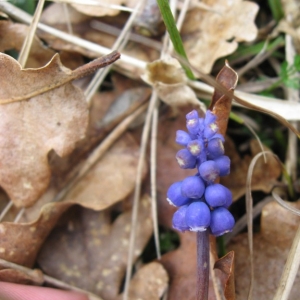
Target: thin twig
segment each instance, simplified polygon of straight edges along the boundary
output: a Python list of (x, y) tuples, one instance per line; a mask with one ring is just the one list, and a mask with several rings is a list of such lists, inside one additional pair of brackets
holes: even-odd
[(287, 300), (291, 291), (294, 282), (297, 275), (300, 263), (300, 225), (299, 225), (289, 253), (288, 256), (286, 264), (280, 280), (280, 283), (277, 290), (275, 295), (274, 300)]
[[(139, 8), (140, 8), (143, 1), (138, 1), (134, 11), (129, 18), (126, 23), (120, 34), (114, 44), (111, 50), (115, 50), (122, 51), (125, 46), (126, 45), (129, 38), (129, 34), (134, 20), (139, 12)], [(85, 91), (85, 95), (87, 101), (89, 104), (93, 96), (96, 92), (109, 71), (111, 67), (97, 71), (92, 80), (89, 84)]]
[(44, 6), (45, 0), (39, 0), (34, 16), (31, 23), (29, 27), (29, 30), (21, 49), (20, 52), (19, 56), (18, 61), (23, 68), (25, 67), (29, 54), (35, 34), (37, 27), (38, 22), (41, 16), (42, 11)]
[[(149, 105), (142, 134), (141, 141), (141, 145), (136, 177), (134, 194), (133, 201), (133, 206), (131, 224), (136, 224), (137, 220), (137, 215), (138, 209), (141, 190), (142, 176), (142, 171), (144, 164), (147, 146), (153, 110), (154, 110), (157, 100), (157, 93), (154, 91), (151, 96)], [(126, 274), (124, 287), (123, 300), (128, 300), (128, 295), (130, 282), (132, 271), (133, 257), (134, 245), (136, 233), (136, 228), (133, 226), (131, 229), (129, 244), (127, 264)]]

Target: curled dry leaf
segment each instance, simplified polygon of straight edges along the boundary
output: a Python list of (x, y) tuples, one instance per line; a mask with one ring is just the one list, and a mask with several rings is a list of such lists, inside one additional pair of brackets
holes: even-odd
[(211, 10), (205, 10), (202, 8), (194, 8), (187, 13), (182, 30), (182, 36), (187, 55), (192, 65), (200, 69), (205, 73), (210, 73), (214, 62), (219, 58), (233, 53), (238, 48), (238, 42), (245, 41), (251, 41), (255, 39), (257, 34), (257, 28), (254, 23), (254, 20), (259, 8), (257, 4), (249, 1), (235, 0), (231, 1), (215, 0), (206, 0), (201, 2), (211, 7)]
[[(251, 157), (247, 155), (242, 158), (238, 154), (233, 142), (229, 137), (226, 137), (225, 145), (226, 153), (231, 159), (231, 168), (230, 175), (221, 178), (221, 183), (230, 189), (233, 195), (233, 199), (236, 200), (245, 194), (246, 179), (248, 168), (253, 157), (257, 154), (261, 152), (261, 148), (256, 140), (252, 140), (250, 144), (251, 152)], [(262, 191), (268, 194), (277, 183), (277, 179), (281, 173), (281, 167), (276, 159), (269, 154), (267, 157), (267, 163), (265, 163), (263, 157), (259, 158), (254, 169), (251, 182), (251, 191)], [(264, 151), (270, 151), (265, 145), (264, 147)]]
[(191, 105), (200, 110), (205, 110), (204, 105), (197, 99), (196, 95), (192, 89), (187, 85), (187, 78), (184, 71), (177, 60), (173, 58), (168, 58), (163, 60), (158, 60), (148, 64), (146, 68), (146, 71), (142, 78), (144, 81), (153, 86), (161, 100), (167, 104), (173, 107), (180, 107), (184, 106)]
[[(209, 109), (213, 111), (214, 114), (218, 117), (217, 120), (219, 131), (223, 136), (225, 136), (230, 113), (231, 109), (232, 98), (228, 97), (228, 95), (224, 94), (216, 89), (215, 89), (213, 94), (211, 103)], [(238, 81), (238, 76), (236, 72), (226, 63), (224, 67), (221, 69), (215, 80), (227, 89), (230, 94), (234, 90)]]
[(45, 190), (49, 182), (50, 174), (47, 157), (49, 151), (53, 149), (59, 156), (65, 156), (73, 150), (76, 142), (84, 137), (88, 122), (88, 111), (86, 102), (82, 91), (69, 82), (75, 79), (84, 76), (107, 64), (109, 60), (106, 56), (72, 71), (62, 65), (57, 54), (44, 68), (34, 69), (22, 69), (18, 62), (6, 54), (0, 54), (0, 81), (1, 85), (0, 96), (0, 183), (16, 206), (31, 206)]
[(223, 281), (222, 283), (224, 287), (224, 295), (226, 300), (234, 300), (235, 298), (235, 286), (234, 265), (234, 252), (232, 251), (216, 261), (214, 267), (214, 269), (218, 269), (222, 272), (223, 276), (222, 276)]
[[(58, 279), (94, 293), (107, 300), (115, 300), (119, 293), (126, 267), (128, 251), (129, 236), (131, 229), (131, 212), (128, 211), (121, 214), (112, 222), (113, 216), (109, 210), (98, 212), (78, 207), (74, 207), (61, 219), (61, 223), (50, 235), (40, 252), (38, 259), (39, 264), (46, 273)], [(149, 196), (144, 196), (141, 200), (139, 207), (138, 218), (136, 226), (136, 240), (134, 254), (134, 261), (141, 254), (152, 233), (152, 226), (150, 204)]]
[[(261, 232), (254, 234), (253, 240), (254, 250), (254, 273), (255, 279), (253, 295), (253, 299), (273, 299), (274, 295), (279, 283), (280, 278), (284, 268), (288, 253), (299, 224), (299, 217), (288, 211), (275, 202), (271, 202), (264, 207), (261, 218)], [(250, 280), (250, 270), (248, 243), (248, 237), (246, 233), (238, 236), (232, 240), (227, 249), (235, 251), (235, 272), (236, 294), (236, 300), (243, 300), (247, 298)], [(299, 300), (300, 271), (299, 269), (293, 287), (289, 296), (290, 300)], [(296, 203), (290, 203), (296, 208), (300, 209), (300, 201)]]
[[(130, 284), (128, 298), (132, 300), (141, 300), (139, 299), (148, 300), (158, 300), (162, 297), (164, 292), (167, 288), (168, 282), (168, 277), (167, 273), (160, 263), (153, 262), (144, 266), (136, 273), (132, 279)], [(121, 300), (123, 295), (120, 295), (116, 300)]]

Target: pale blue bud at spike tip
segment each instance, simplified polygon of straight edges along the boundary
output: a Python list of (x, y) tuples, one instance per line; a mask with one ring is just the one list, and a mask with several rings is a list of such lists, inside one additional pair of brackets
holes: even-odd
[(186, 115), (186, 120), (195, 119), (199, 118), (199, 115), (197, 111), (195, 110), (193, 110)]
[(185, 231), (189, 230), (189, 228), (186, 224), (186, 213), (188, 206), (189, 205), (186, 205), (182, 206), (174, 213), (172, 221), (173, 224), (173, 228), (179, 231)]
[(182, 130), (177, 130), (176, 135), (176, 143), (180, 145), (185, 146), (191, 141), (191, 139), (190, 135), (186, 132)]
[(200, 125), (199, 120), (199, 116), (197, 111), (195, 110), (192, 111), (186, 115), (186, 126), (188, 130), (191, 134), (196, 135), (198, 132), (200, 128), (199, 125)]
[(209, 160), (204, 162), (199, 166), (198, 170), (200, 175), (206, 182), (211, 183), (215, 181), (219, 176), (219, 169), (216, 164), (213, 160)]
[(208, 157), (211, 159), (217, 158), (223, 155), (224, 153), (224, 148), (222, 140), (218, 138), (213, 138), (208, 142), (207, 149)]
[(176, 157), (178, 163), (181, 168), (186, 169), (191, 169), (195, 168), (196, 164), (196, 157), (192, 155), (188, 149), (182, 149), (177, 152)]
[(207, 139), (209, 139), (213, 137), (217, 132), (218, 131), (218, 127), (216, 123), (211, 123), (207, 125), (206, 125), (203, 132), (203, 136)]
[(207, 111), (206, 112), (205, 118), (204, 120), (204, 124), (207, 125), (215, 122), (217, 118), (215, 114), (214, 114), (209, 110)]
[(232, 203), (232, 195), (229, 189), (222, 185), (217, 183), (218, 184), (213, 184), (208, 186), (205, 191), (205, 199), (209, 206), (213, 207), (226, 206), (227, 208), (228, 203)]
[(214, 209), (211, 213), (211, 220), (210, 225), (211, 233), (216, 236), (219, 236), (231, 231), (232, 231), (233, 227), (234, 227), (235, 223), (234, 217), (232, 215), (227, 209), (223, 207), (221, 207)]
[(210, 225), (211, 213), (209, 208), (205, 202), (196, 201), (196, 202), (191, 203), (188, 207), (186, 211), (186, 224), (189, 228), (190, 231), (205, 231)]
[(215, 162), (218, 167), (220, 172), (220, 176), (225, 176), (229, 174), (230, 174), (230, 160), (228, 156), (222, 156), (213, 160), (215, 161)]
[(182, 182), (181, 191), (183, 196), (194, 199), (201, 198), (203, 195), (205, 190), (205, 186), (203, 180), (198, 176), (192, 176), (185, 178)]
[(169, 188), (167, 192), (167, 200), (170, 204), (178, 207), (186, 204), (190, 202), (190, 198), (189, 200), (188, 198), (183, 196), (181, 192), (182, 181), (178, 182), (176, 182), (172, 184)]

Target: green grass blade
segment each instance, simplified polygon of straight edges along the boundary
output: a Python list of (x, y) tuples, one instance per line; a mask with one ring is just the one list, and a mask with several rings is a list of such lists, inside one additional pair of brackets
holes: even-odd
[[(176, 23), (170, 8), (168, 0), (157, 0), (158, 5), (164, 22), (175, 50), (178, 54), (187, 60), (187, 56), (185, 51), (184, 48), (180, 34), (176, 26)], [(195, 78), (190, 68), (184, 65), (182, 65), (182, 66), (185, 71), (188, 78), (194, 80)]]

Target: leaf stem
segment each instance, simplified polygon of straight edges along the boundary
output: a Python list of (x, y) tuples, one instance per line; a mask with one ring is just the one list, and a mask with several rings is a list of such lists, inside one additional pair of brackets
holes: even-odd
[(208, 230), (201, 232), (197, 232), (197, 294), (196, 299), (199, 300), (207, 300), (208, 298), (209, 276), (209, 234)]

